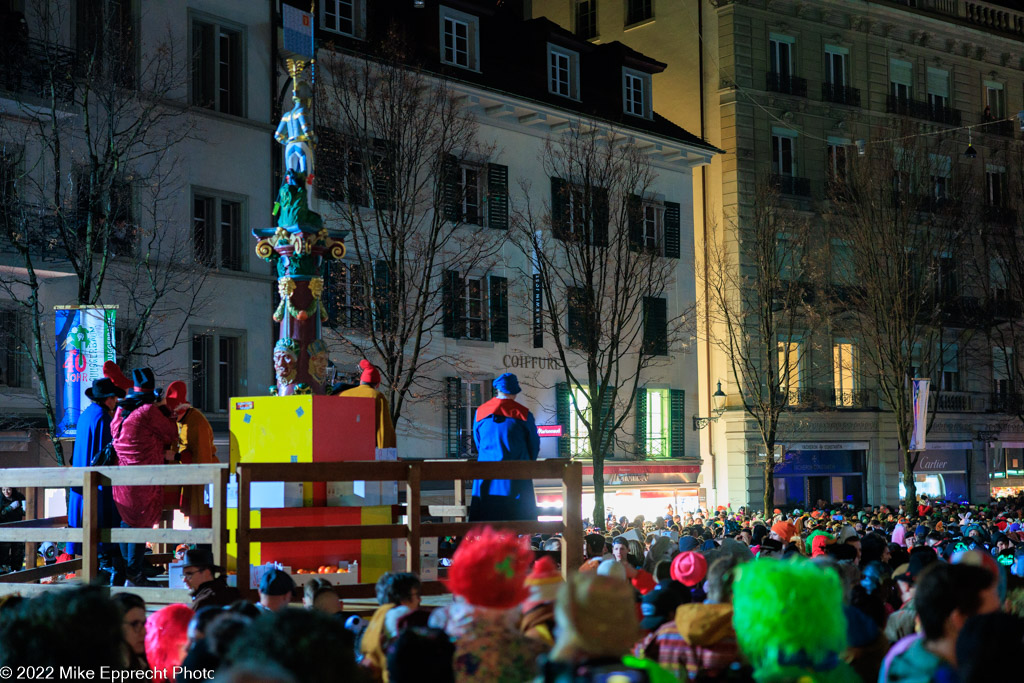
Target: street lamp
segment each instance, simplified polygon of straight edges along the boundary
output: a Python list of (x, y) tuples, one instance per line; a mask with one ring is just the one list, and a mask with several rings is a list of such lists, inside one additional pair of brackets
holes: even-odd
[(712, 408), (713, 416), (705, 417), (693, 416), (693, 428), (695, 431), (701, 429), (718, 420), (724, 412), (727, 399), (726, 395), (722, 390), (720, 380), (717, 384), (717, 389), (712, 396)]

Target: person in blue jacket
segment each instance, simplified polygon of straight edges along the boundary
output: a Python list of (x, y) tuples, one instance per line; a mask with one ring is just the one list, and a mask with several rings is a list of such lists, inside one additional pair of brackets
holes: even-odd
[[(92, 402), (82, 413), (78, 420), (72, 462), (72, 467), (88, 467), (93, 460), (112, 441), (111, 424), (118, 398), (125, 398), (126, 392), (115, 385), (111, 379), (104, 377), (93, 381), (92, 386), (84, 392)], [(118, 544), (100, 543), (98, 550), (99, 568), (110, 575), (110, 585), (124, 585), (124, 565)], [(120, 517), (112, 496), (112, 487), (102, 485), (99, 489), (98, 516), (101, 528), (120, 528)], [(81, 529), (84, 503), (81, 487), (72, 487), (68, 499), (68, 527)], [(83, 554), (79, 543), (67, 543), (66, 552), (73, 555)]]
[[(527, 408), (514, 400), (521, 390), (516, 375), (506, 372), (493, 381), (493, 385), (498, 395), (480, 406), (477, 411), (473, 431), (480, 462), (496, 461), (537, 460), (540, 443), (534, 416)], [(469, 515), (470, 522), (499, 521), (536, 521), (538, 513), (532, 480), (474, 480)]]

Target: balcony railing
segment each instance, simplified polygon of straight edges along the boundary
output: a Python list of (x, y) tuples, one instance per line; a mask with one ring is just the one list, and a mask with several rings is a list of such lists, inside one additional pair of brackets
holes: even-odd
[(73, 76), (77, 69), (75, 51), (53, 43), (34, 40), (28, 40), (17, 45), (9, 44), (0, 46), (0, 89), (21, 95), (28, 95), (48, 101), (53, 96), (62, 103), (70, 102), (73, 98), (75, 84)]
[(1024, 397), (1018, 393), (993, 393), (990, 398), (990, 411), (1014, 415), (1019, 414), (1024, 403)]
[(983, 218), (986, 222), (1001, 225), (1013, 225), (1017, 220), (1017, 211), (1009, 207), (985, 204), (983, 207)]
[(984, 396), (980, 394), (974, 394), (970, 392), (938, 391), (937, 394), (936, 409), (940, 412), (980, 412), (984, 410)]
[(781, 74), (774, 72), (766, 72), (766, 90), (780, 93), (802, 97), (807, 97), (807, 83), (806, 79), (786, 74)]
[(955, 126), (961, 126), (962, 118), (960, 111), (941, 104), (928, 103), (926, 118), (934, 122)]
[(908, 98), (896, 96), (890, 93), (887, 97), (886, 102), (886, 112), (900, 115), (913, 116), (919, 118), (928, 118), (929, 114), (929, 109), (927, 103), (922, 102)]
[(1015, 129), (1017, 124), (1012, 120), (999, 120), (985, 123), (979, 128), (990, 134), (1011, 138), (1015, 138)]
[(830, 405), (835, 408), (840, 409), (865, 409), (877, 407), (872, 400), (873, 393), (865, 389), (843, 390), (837, 390), (833, 389), (831, 393)]
[(811, 195), (809, 179), (789, 175), (777, 174), (771, 175), (771, 184), (777, 189), (779, 193), (786, 195), (804, 197), (810, 197)]
[(825, 101), (853, 106), (857, 107), (861, 106), (861, 95), (859, 89), (850, 87), (845, 85), (840, 85), (826, 82), (822, 84), (822, 99)]

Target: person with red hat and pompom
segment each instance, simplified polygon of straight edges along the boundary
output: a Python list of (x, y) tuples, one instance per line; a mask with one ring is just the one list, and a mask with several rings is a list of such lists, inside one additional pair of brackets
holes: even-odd
[(525, 580), (534, 556), (527, 539), (510, 532), (485, 527), (481, 532), (470, 534), (459, 546), (452, 559), (447, 585), (453, 594), (462, 598), (473, 609), (473, 618), (465, 633), (456, 640), (455, 669), (457, 683), (519, 683), (532, 679), (536, 673), (535, 659), (547, 649), (543, 643), (530, 639), (515, 629), (515, 621), (509, 617), (531, 594)]
[(525, 582), (531, 594), (522, 604), (523, 615), (520, 620), (520, 629), (525, 635), (550, 647), (554, 644), (554, 603), (563, 580), (561, 573), (554, 560), (550, 556), (544, 555), (537, 560)]
[(342, 392), (340, 396), (352, 397), (371, 398), (375, 400), (375, 416), (376, 424), (377, 448), (394, 448), (396, 444), (396, 436), (390, 413), (390, 407), (387, 399), (377, 388), (381, 382), (380, 373), (370, 361), (363, 359), (358, 363), (361, 371), (360, 385)]
[[(218, 464), (212, 428), (204, 414), (187, 401), (187, 385), (180, 380), (170, 383), (165, 394), (167, 407), (176, 420), (179, 435), (177, 460), (184, 464)], [(174, 502), (174, 506), (179, 506), (192, 528), (209, 528), (212, 521), (212, 514), (209, 506), (204, 503), (202, 492), (190, 486), (173, 488), (179, 489), (178, 500)]]

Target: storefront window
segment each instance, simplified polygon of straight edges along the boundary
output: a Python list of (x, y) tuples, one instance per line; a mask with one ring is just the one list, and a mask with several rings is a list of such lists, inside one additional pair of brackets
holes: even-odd
[[(919, 474), (914, 476), (916, 477), (916, 488), (918, 496), (926, 495), (932, 498), (944, 499), (946, 496), (943, 475), (939, 474)], [(903, 473), (901, 471), (899, 485), (899, 495), (901, 499), (906, 498), (906, 487), (904, 481)]]
[(669, 455), (670, 422), (669, 409), (669, 389), (648, 389), (646, 400), (647, 415), (646, 420), (647, 427), (646, 442), (646, 455), (654, 457), (665, 457)]

